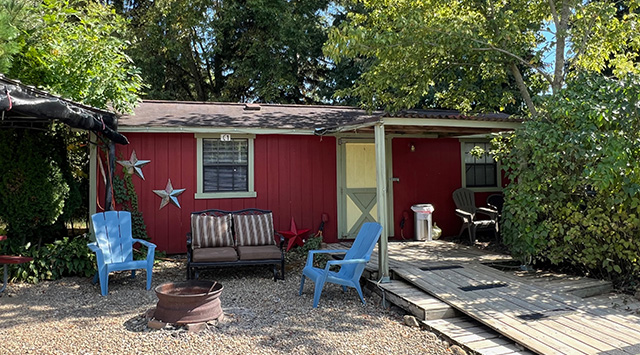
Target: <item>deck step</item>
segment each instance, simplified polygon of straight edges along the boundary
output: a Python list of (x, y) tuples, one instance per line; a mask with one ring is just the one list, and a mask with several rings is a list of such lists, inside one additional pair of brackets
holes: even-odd
[(456, 317), (462, 314), (449, 305), (443, 302), (406, 282), (399, 280), (392, 280), (388, 283), (378, 283), (372, 280), (367, 280), (367, 288), (381, 296), (384, 291), (384, 298), (389, 302), (401, 308), (410, 313), (419, 320), (431, 320)]
[(429, 330), (437, 334), (451, 343), (456, 344), (468, 352), (486, 355), (513, 355), (520, 354), (524, 355), (535, 354), (527, 350), (525, 350), (508, 339), (501, 336), (490, 328), (479, 323), (467, 316), (462, 316), (454, 318), (422, 321), (421, 323)]

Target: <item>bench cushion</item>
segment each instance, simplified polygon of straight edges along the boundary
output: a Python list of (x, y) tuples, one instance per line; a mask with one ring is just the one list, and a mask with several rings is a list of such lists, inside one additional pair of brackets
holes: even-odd
[(237, 246), (254, 246), (275, 245), (273, 222), (272, 217), (272, 213), (264, 213), (266, 214), (246, 215), (239, 214), (237, 215), (233, 214), (233, 221)]
[(218, 247), (214, 248), (204, 248), (194, 249), (192, 253), (192, 262), (220, 262), (229, 261), (233, 262), (238, 260), (238, 255), (233, 247)]
[(281, 250), (277, 246), (273, 245), (268, 245), (264, 246), (239, 246), (238, 249), (239, 260), (256, 260), (277, 259), (281, 259)]
[(203, 214), (201, 215), (191, 215), (192, 245), (193, 249), (215, 247), (234, 247), (234, 241), (231, 229), (231, 215), (214, 216)]

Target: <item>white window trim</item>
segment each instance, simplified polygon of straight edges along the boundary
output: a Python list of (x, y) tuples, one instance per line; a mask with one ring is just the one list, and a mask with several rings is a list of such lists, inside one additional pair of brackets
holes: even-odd
[(497, 186), (493, 187), (466, 187), (466, 174), (465, 151), (465, 143), (469, 143), (490, 142), (489, 139), (476, 138), (478, 139), (460, 139), (461, 169), (461, 177), (462, 187), (467, 188), (473, 191), (478, 192), (498, 192), (502, 191), (503, 186), (502, 185), (501, 166), (499, 162), (496, 162), (496, 180)]
[(244, 192), (203, 192), (203, 139), (221, 139), (221, 133), (196, 133), (194, 135), (197, 140), (197, 190), (194, 196), (195, 199), (212, 199), (235, 198), (253, 198), (257, 197), (254, 187), (254, 143), (255, 135), (249, 135), (231, 134), (232, 139), (248, 139), (248, 191)]

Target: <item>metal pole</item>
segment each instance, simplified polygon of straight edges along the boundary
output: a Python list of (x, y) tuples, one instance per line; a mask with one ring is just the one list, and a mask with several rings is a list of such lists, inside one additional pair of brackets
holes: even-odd
[(105, 205), (104, 207), (105, 211), (112, 211), (113, 187), (112, 185), (115, 168), (115, 144), (113, 141), (109, 141), (108, 146), (109, 149), (107, 157), (108, 157), (107, 166), (108, 166), (107, 179), (105, 191)]
[(384, 123), (382, 122), (375, 125), (374, 132), (376, 163), (377, 201), (378, 222), (383, 226), (383, 231), (379, 241), (378, 250), (378, 266), (380, 277), (380, 283), (390, 282), (388, 256), (388, 244), (387, 201), (386, 155)]

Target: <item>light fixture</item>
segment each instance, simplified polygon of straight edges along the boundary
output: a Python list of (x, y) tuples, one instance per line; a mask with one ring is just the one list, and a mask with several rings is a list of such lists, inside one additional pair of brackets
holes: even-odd
[(410, 150), (411, 152), (415, 152), (416, 150), (416, 148), (414, 144), (412, 143), (410, 143)]

